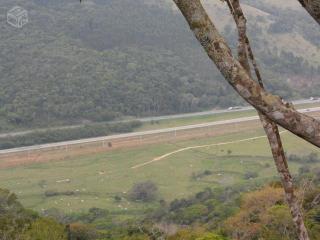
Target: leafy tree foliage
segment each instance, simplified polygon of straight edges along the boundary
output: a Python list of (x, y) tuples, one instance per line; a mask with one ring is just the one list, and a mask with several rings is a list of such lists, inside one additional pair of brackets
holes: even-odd
[(43, 239), (50, 240), (67, 240), (67, 235), (64, 226), (56, 222), (56, 221), (52, 219), (42, 218), (41, 218), (32, 223), (32, 224), (29, 230), (27, 230), (25, 234), (23, 236), (25, 240), (45, 240)]
[[(248, 192), (248, 189), (236, 188), (232, 190), (228, 189), (206, 189), (187, 199), (174, 200), (170, 205), (162, 201), (159, 209), (130, 220), (114, 221), (109, 211), (97, 208), (91, 208), (88, 212), (76, 213), (69, 215), (64, 215), (53, 210), (48, 210), (47, 215), (55, 216), (61, 223), (48, 217), (42, 218), (31, 212), (24, 209), (12, 194), (6, 190), (1, 190), (1, 209), (7, 209), (6, 215), (0, 215), (7, 217), (11, 213), (12, 221), (5, 221), (1, 218), (1, 233), (9, 233), (15, 235), (7, 235), (19, 240), (38, 239), (59, 239), (64, 240), (68, 235), (71, 239), (92, 240), (123, 240), (144, 240), (164, 237), (169, 240), (216, 240), (239, 239), (296, 239), (296, 232), (288, 208), (284, 203), (284, 194), (279, 183), (275, 182), (256, 190)], [(320, 189), (315, 185), (311, 185), (303, 190), (303, 206), (305, 213), (306, 225), (312, 239), (318, 240), (320, 228), (320, 213), (319, 204), (314, 201), (320, 197)], [(242, 195), (240, 203), (237, 196), (244, 192)]]
[(89, 225), (78, 223), (74, 223), (70, 225), (71, 236), (71, 240), (86, 240), (97, 239), (99, 235), (98, 234), (97, 230), (93, 227)]
[(130, 191), (129, 196), (131, 200), (135, 201), (139, 201), (148, 202), (156, 199), (158, 188), (155, 183), (154, 183), (151, 181), (145, 181), (147, 182), (136, 183), (132, 188)]
[[(29, 10), (31, 23), (19, 32), (7, 25), (0, 29), (2, 39), (0, 46), (3, 50), (0, 54), (0, 131), (34, 127), (78, 123), (85, 121), (107, 121), (125, 115), (143, 116), (195, 111), (212, 108), (243, 104), (223, 81), (203, 52), (199, 50), (199, 45), (184, 27), (184, 21), (172, 8), (170, 1), (122, 0), (95, 0), (81, 4), (76, 1), (70, 1), (67, 5), (64, 1), (34, 0), (10, 1), (0, 0), (1, 7), (9, 10), (15, 3)], [(291, 18), (292, 9), (271, 8), (263, 1), (245, 0), (252, 6), (267, 12), (269, 16), (257, 16), (257, 21), (250, 21), (253, 25), (248, 28), (254, 38), (255, 48), (268, 80), (268, 88), (284, 97), (300, 97), (305, 93), (317, 95), (320, 88), (317, 77), (320, 70), (316, 64), (310, 62), (305, 56), (296, 56), (288, 49), (281, 52), (273, 47), (273, 42), (268, 42), (265, 37), (269, 35), (263, 28), (270, 25), (272, 35), (284, 35), (290, 30), (306, 38), (307, 44), (318, 44), (320, 38), (317, 32), (304, 27), (310, 21), (299, 11), (294, 10), (294, 15), (300, 19), (293, 25)], [(297, 81), (300, 85), (307, 81), (311, 93), (304, 87), (304, 91), (293, 95), (292, 87)], [(224, 28), (229, 39), (237, 39), (232, 36), (235, 32), (227, 24)], [(271, 22), (280, 23), (280, 29), (274, 30)], [(282, 79), (291, 79), (292, 82), (276, 80), (280, 75)]]
[(216, 234), (210, 233), (206, 234), (205, 236), (195, 239), (198, 240), (225, 240), (227, 239), (223, 237)]
[[(236, 239), (285, 239), (283, 240), (297, 239), (297, 234), (291, 217), (289, 208), (285, 204), (284, 195), (282, 189), (273, 184), (273, 187), (267, 186), (259, 190), (244, 194), (242, 200), (240, 211), (226, 220), (224, 227), (228, 235)], [(305, 192), (303, 196), (304, 200), (304, 209), (306, 212), (306, 224), (310, 234), (313, 239), (318, 239), (320, 222), (316, 220), (318, 215), (318, 206), (312, 206), (312, 203), (316, 197), (320, 192), (318, 188), (314, 187), (310, 189), (304, 189)]]
[(0, 240), (12, 239), (23, 240), (23, 232), (30, 227), (32, 221), (36, 219), (37, 215), (36, 213), (25, 209), (18, 201), (16, 195), (8, 190), (4, 189), (0, 189)]
[(0, 239), (3, 240), (41, 240), (45, 239), (52, 240), (66, 240), (66, 236), (65, 227), (54, 220), (49, 218), (43, 218), (39, 217), (37, 213), (24, 208), (17, 199), (16, 195), (5, 189), (0, 189)]
[[(42, 131), (37, 131), (26, 134), (21, 136), (5, 137), (0, 138), (0, 149), (3, 149), (17, 147), (33, 145), (37, 144), (50, 143), (62, 141), (73, 140), (92, 137), (105, 136), (112, 134), (119, 133), (126, 133), (131, 132), (137, 127), (141, 126), (141, 122), (137, 121), (128, 121), (130, 122), (108, 123), (104, 123), (88, 124), (83, 126), (66, 128), (60, 129), (50, 129)], [(112, 143), (110, 142), (108, 147), (112, 147)]]

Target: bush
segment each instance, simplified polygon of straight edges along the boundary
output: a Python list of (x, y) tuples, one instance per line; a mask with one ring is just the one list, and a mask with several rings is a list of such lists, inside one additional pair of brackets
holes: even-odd
[(53, 190), (48, 190), (46, 191), (45, 191), (44, 195), (47, 197), (52, 197), (60, 195), (59, 194), (57, 191)]
[(300, 162), (301, 160), (302, 159), (298, 156), (294, 154), (290, 154), (288, 158), (289, 161), (294, 162)]
[(303, 163), (313, 163), (320, 162), (320, 159), (317, 153), (316, 153), (313, 152), (308, 155), (303, 156), (299, 156), (294, 154), (290, 154), (288, 158), (289, 161)]
[(213, 174), (213, 172), (209, 170), (204, 170), (206, 171), (202, 171), (198, 173), (193, 172), (191, 177), (193, 181), (194, 180), (198, 180), (204, 177), (209, 176)]
[(320, 159), (319, 158), (317, 153), (311, 153), (304, 158), (306, 158), (306, 162), (310, 163), (314, 163), (319, 162)]
[(68, 196), (70, 196), (76, 194), (72, 191), (67, 191), (61, 192), (54, 190), (46, 190), (48, 191), (44, 191), (46, 192), (44, 193), (46, 197), (51, 197), (63, 195)]
[(212, 233), (208, 233), (210, 234), (207, 234), (203, 237), (198, 238), (195, 240), (225, 240), (227, 239), (223, 237)]
[(198, 219), (207, 215), (208, 213), (208, 209), (205, 205), (201, 204), (195, 204), (186, 208), (179, 214), (178, 219), (180, 219), (181, 222), (185, 224), (189, 224)]
[(119, 202), (123, 199), (119, 196), (118, 195), (114, 196), (114, 198), (115, 202)]
[(23, 239), (28, 240), (46, 239), (47, 240), (67, 240), (67, 235), (65, 231), (65, 227), (62, 225), (56, 222), (55, 220), (46, 218), (41, 218), (32, 223), (31, 227), (24, 235)]
[(304, 166), (300, 167), (298, 171), (299, 173), (299, 175), (301, 175), (305, 174), (310, 173), (310, 168), (307, 166)]
[(24, 231), (28, 229), (33, 221), (38, 217), (37, 213), (30, 210), (25, 209), (18, 200), (16, 195), (8, 190), (0, 188), (0, 240), (7, 239), (26, 239), (21, 237)]
[(79, 219), (83, 221), (81, 222), (88, 223), (93, 223), (95, 220), (100, 219), (105, 219), (107, 218), (109, 214), (108, 210), (103, 209), (93, 207), (95, 208), (90, 208), (87, 214), (85, 214)]
[(74, 224), (70, 224), (70, 230), (71, 240), (93, 240), (98, 238), (98, 234), (96, 230), (92, 227), (91, 226), (79, 223), (72, 223)]
[(265, 169), (266, 168), (269, 168), (271, 165), (268, 163), (264, 164)]
[(313, 180), (317, 183), (320, 183), (320, 169), (318, 166), (316, 169), (315, 167), (312, 171), (314, 175), (315, 179)]
[(145, 181), (147, 182), (143, 182), (135, 184), (131, 190), (130, 189), (129, 197), (131, 200), (136, 201), (148, 202), (154, 200), (156, 197), (158, 189), (155, 183), (154, 183), (150, 181)]
[(257, 178), (258, 176), (259, 175), (255, 172), (246, 172), (244, 176), (244, 179), (248, 180), (249, 179)]
[(190, 205), (191, 204), (193, 203), (189, 200), (183, 199), (176, 199), (174, 200), (170, 203), (170, 207), (169, 210), (172, 211), (176, 211), (181, 208), (184, 208)]

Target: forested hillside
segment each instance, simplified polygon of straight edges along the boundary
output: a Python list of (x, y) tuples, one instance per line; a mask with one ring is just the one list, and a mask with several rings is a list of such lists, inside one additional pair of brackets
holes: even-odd
[[(60, 0), (18, 0), (10, 1), (0, 0), (1, 21), (0, 30), (0, 132), (19, 128), (42, 127), (91, 121), (107, 121), (123, 116), (143, 116), (195, 111), (212, 108), (226, 107), (243, 103), (219, 75), (187, 28), (184, 20), (169, 0), (84, 0), (82, 4), (75, 0), (64, 1)], [(296, 98), (316, 95), (320, 89), (319, 81), (320, 63), (319, 51), (320, 31), (313, 31), (318, 27), (302, 8), (290, 2), (269, 7), (262, 1), (245, 0), (247, 10), (249, 17), (249, 30), (255, 50), (269, 89), (286, 98)], [(227, 38), (236, 40), (234, 27), (225, 16), (229, 13), (220, 1), (205, 1), (206, 5), (213, 17), (218, 19), (219, 27)], [(5, 13), (16, 4), (28, 10), (30, 22), (22, 29), (17, 29), (6, 24)], [(293, 13), (296, 17), (296, 22), (290, 18)]]

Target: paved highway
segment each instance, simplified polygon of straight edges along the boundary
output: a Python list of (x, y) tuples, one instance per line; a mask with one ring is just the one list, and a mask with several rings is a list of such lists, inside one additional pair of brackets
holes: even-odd
[[(138, 119), (136, 119), (142, 122), (157, 121), (162, 120), (175, 119), (189, 117), (203, 116), (208, 115), (212, 115), (224, 113), (233, 112), (241, 112), (251, 110), (254, 108), (250, 106), (246, 106), (248, 107), (241, 107), (238, 109), (231, 109), (213, 110), (200, 112), (192, 113), (181, 114), (162, 116), (154, 117), (150, 117)], [(304, 99), (300, 100), (298, 100), (291, 102), (295, 105), (308, 104), (315, 103), (319, 103), (320, 101), (320, 99), (316, 100)]]
[[(110, 123), (128, 122), (134, 120), (136, 120), (142, 122), (158, 121), (163, 120), (177, 119), (182, 118), (193, 117), (211, 115), (226, 113), (233, 112), (242, 112), (246, 111), (251, 110), (254, 108), (250, 106), (247, 106), (247, 107), (223, 109), (221, 110), (214, 110), (192, 113), (181, 114), (169, 115), (152, 117), (138, 118), (126, 120), (112, 121)], [(80, 124), (76, 125), (72, 125), (68, 126), (56, 127), (40, 129), (36, 129), (17, 132), (4, 133), (0, 134), (0, 138), (5, 138), (10, 137), (21, 136), (29, 134), (35, 132), (42, 132), (50, 130), (56, 130), (73, 129), (86, 126), (84, 125), (86, 124)], [(308, 104), (315, 103), (319, 103), (320, 99), (316, 100), (304, 99), (300, 100), (293, 101), (294, 106), (295, 105)]]
[[(250, 117), (245, 117), (227, 120), (218, 121), (207, 123), (198, 124), (178, 127), (155, 130), (152, 130), (140, 132), (121, 134), (113, 135), (109, 136), (92, 138), (84, 139), (69, 141), (54, 143), (47, 144), (37, 145), (26, 147), (15, 148), (3, 150), (0, 150), (0, 155), (12, 153), (25, 152), (34, 150), (38, 150), (58, 147), (69, 146), (73, 145), (90, 143), (106, 141), (110, 141), (116, 139), (131, 137), (136, 137), (156, 134), (174, 132), (182, 130), (186, 130), (206, 127), (236, 123), (246, 122), (249, 121), (258, 120), (258, 116), (254, 116)], [(320, 112), (320, 107), (314, 107), (316, 108), (302, 109), (298, 111), (304, 113), (311, 112)]]

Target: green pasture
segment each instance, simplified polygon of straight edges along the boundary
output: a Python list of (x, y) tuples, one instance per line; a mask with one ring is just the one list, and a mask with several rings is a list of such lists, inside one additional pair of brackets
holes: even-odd
[[(170, 143), (155, 144), (141, 147), (124, 149), (82, 157), (78, 157), (65, 161), (43, 163), (0, 170), (0, 176), (1, 188), (7, 188), (16, 193), (23, 204), (27, 207), (40, 211), (51, 208), (57, 208), (67, 213), (84, 210), (94, 207), (105, 208), (122, 218), (130, 217), (158, 204), (157, 201), (148, 204), (142, 203), (134, 203), (127, 200), (127, 194), (134, 183), (142, 181), (151, 180), (155, 182), (159, 188), (158, 200), (162, 199), (169, 201), (178, 198), (187, 197), (207, 187), (230, 186), (235, 184), (262, 183), (277, 176), (267, 142), (265, 138), (221, 146), (200, 148), (178, 153), (160, 161), (135, 169), (130, 167), (152, 160), (157, 157), (184, 147), (217, 143), (243, 139), (264, 135), (261, 129), (222, 136)], [(286, 151), (292, 153), (305, 154), (318, 151), (316, 148), (288, 133), (283, 134)], [(68, 196), (45, 197), (44, 193), (49, 190), (60, 191), (74, 191), (76, 195)], [(210, 175), (197, 179), (191, 177), (206, 170), (214, 172)], [(258, 178), (245, 180), (244, 175), (248, 171), (258, 173)], [(291, 170), (296, 173), (301, 165), (297, 163), (290, 163)], [(115, 196), (122, 196), (122, 201), (117, 203), (114, 199)], [(56, 182), (69, 178), (71, 182)]]

